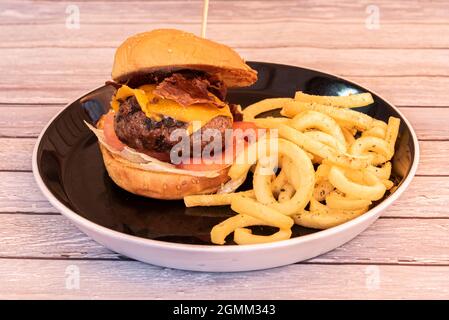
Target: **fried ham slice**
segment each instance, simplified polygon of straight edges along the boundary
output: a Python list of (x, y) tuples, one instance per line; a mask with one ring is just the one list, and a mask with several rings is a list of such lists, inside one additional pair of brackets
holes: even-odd
[(154, 91), (154, 94), (162, 98), (173, 100), (183, 106), (187, 106), (200, 103), (213, 104), (218, 107), (222, 107), (226, 104), (217, 98), (216, 96), (209, 91), (210, 89), (217, 90), (216, 84), (211, 85), (208, 79), (201, 77), (187, 77), (180, 73), (175, 73), (165, 79), (159, 83)]

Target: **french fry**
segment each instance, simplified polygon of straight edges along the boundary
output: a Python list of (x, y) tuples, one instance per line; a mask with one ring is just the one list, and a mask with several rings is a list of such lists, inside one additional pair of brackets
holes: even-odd
[(238, 213), (250, 216), (257, 219), (262, 221), (267, 224), (282, 229), (287, 229), (291, 228), (293, 224), (293, 220), (289, 217), (276, 210), (269, 207), (265, 205), (260, 203), (254, 199), (242, 197), (243, 196), (235, 196), (232, 200), (231, 205), (231, 209)]
[(350, 154), (355, 155), (369, 155), (371, 158), (371, 163), (374, 165), (378, 165), (390, 160), (393, 155), (394, 151), (392, 151), (388, 142), (382, 139), (375, 137), (369, 136), (365, 136), (357, 139), (355, 141), (350, 147), (349, 150)]
[(184, 197), (184, 202), (186, 207), (205, 206), (215, 206), (230, 205), (233, 197), (239, 195), (254, 198), (254, 190), (249, 190), (235, 193), (216, 194), (202, 195), (190, 195)]
[(332, 165), (325, 162), (322, 163), (322, 164), (318, 166), (316, 172), (315, 171), (315, 176), (316, 182), (318, 182), (324, 180), (328, 180), (328, 178), (329, 172), (332, 166)]
[(283, 203), (288, 201), (292, 198), (296, 191), (294, 187), (290, 184), (288, 183), (284, 185), (279, 193), (278, 197), (278, 201), (279, 203)]
[(309, 110), (299, 114), (294, 117), (289, 124), (292, 127), (299, 131), (303, 132), (310, 129), (317, 129), (321, 132), (326, 133), (332, 136), (341, 144), (345, 146), (346, 145), (346, 141), (342, 131), (339, 125), (330, 117), (322, 113), (314, 111)]
[(311, 199), (310, 206), (310, 211), (305, 210), (293, 216), (293, 218), (296, 224), (309, 228), (320, 229), (327, 229), (341, 224), (351, 220), (357, 217), (366, 212), (369, 208), (365, 208), (357, 210), (350, 210), (332, 209), (313, 199)]
[(303, 133), (305, 134), (305, 135), (330, 147), (337, 150), (342, 153), (346, 153), (346, 148), (345, 144), (343, 144), (333, 136), (324, 132), (320, 131), (308, 131)]
[(400, 119), (394, 117), (390, 117), (388, 123), (386, 131), (385, 138), (390, 147), (391, 157), (394, 153), (394, 150), (396, 141), (399, 133), (400, 123)]
[(295, 95), (294, 99), (298, 101), (310, 103), (316, 103), (324, 105), (328, 105), (338, 107), (349, 108), (353, 108), (366, 106), (374, 103), (373, 97), (370, 93), (366, 93), (354, 94), (347, 96), (320, 96), (307, 94), (298, 90)]
[(385, 139), (386, 133), (386, 128), (383, 126), (375, 126), (367, 130), (362, 133), (362, 137), (376, 137), (381, 139)]
[(277, 196), (280, 193), (283, 186), (288, 183), (286, 170), (281, 169), (281, 170), (279, 173), (272, 182), (271, 185), (271, 190), (273, 194)]
[(307, 151), (322, 158), (327, 160), (332, 163), (345, 167), (357, 169), (366, 168), (370, 163), (369, 157), (365, 157), (355, 156), (348, 154), (343, 154), (332, 148), (320, 142), (310, 138), (306, 135), (290, 127), (282, 124), (279, 128), (279, 136), (292, 142)]
[(382, 182), (384, 185), (386, 189), (387, 190), (391, 190), (394, 186), (394, 182), (387, 179), (383, 179)]
[(281, 111), (281, 115), (292, 118), (298, 114), (304, 111), (309, 110), (320, 112), (325, 114), (331, 117), (339, 123), (344, 123), (344, 127), (351, 127), (356, 128), (360, 131), (364, 131), (371, 128), (377, 124), (377, 120), (365, 114), (349, 109), (338, 108), (332, 106), (324, 105), (313, 103), (308, 103), (297, 101), (286, 101), (283, 105), (283, 107)]
[[(286, 172), (287, 182), (290, 185), (299, 187), (301, 184), (301, 174), (302, 170), (298, 170), (298, 167), (296, 167), (300, 161), (300, 159), (295, 159), (295, 161), (291, 160), (289, 157), (285, 156), (283, 158), (283, 167)], [(306, 165), (306, 170), (308, 166), (309, 165)]]
[(370, 172), (375, 175), (380, 179), (389, 179), (389, 178), (391, 175), (392, 167), (391, 162), (385, 162), (381, 167), (371, 166), (367, 167), (367, 171)]
[(334, 187), (348, 196), (359, 199), (378, 200), (382, 198), (385, 193), (386, 189), (382, 181), (373, 174), (366, 171), (346, 170), (340, 168), (333, 165), (329, 173), (329, 180)]
[(283, 240), (286, 240), (290, 238), (292, 233), (291, 229), (281, 229), (277, 232), (271, 235), (265, 236), (252, 234), (251, 230), (246, 228), (237, 228), (234, 232), (234, 242), (240, 245), (249, 244), (257, 244), (264, 243), (275, 242)]
[(212, 243), (221, 245), (225, 244), (225, 238), (231, 233), (238, 228), (257, 225), (267, 225), (267, 223), (259, 219), (246, 215), (242, 214), (238, 214), (233, 216), (218, 224), (213, 227), (210, 233)]
[(282, 108), (285, 103), (294, 99), (288, 98), (272, 98), (270, 99), (266, 99), (258, 102), (246, 107), (243, 111), (243, 121), (253, 121), (256, 117), (258, 115), (265, 112)]
[(272, 129), (276, 129), (282, 124), (287, 124), (292, 120), (288, 118), (272, 117), (268, 117), (264, 118), (258, 118), (247, 121), (251, 121), (255, 123), (257, 127), (261, 128)]
[(330, 183), (328, 179), (327, 179), (316, 182), (313, 193), (313, 198), (318, 201), (324, 201), (327, 195), (333, 191), (335, 190), (334, 186)]
[(342, 126), (342, 131), (345, 138), (346, 142), (347, 145), (351, 145), (355, 140), (355, 138), (354, 136), (357, 131), (356, 129), (354, 135), (351, 130), (347, 128), (343, 127)]
[(338, 193), (334, 190), (325, 197), (326, 204), (329, 208), (333, 209), (350, 210), (355, 210), (362, 209), (368, 207), (372, 204), (372, 201), (364, 199), (360, 199), (348, 198), (348, 197)]
[[(290, 215), (304, 208), (307, 204), (312, 194), (315, 181), (315, 173), (311, 161), (303, 150), (291, 142), (283, 139), (279, 139), (278, 151), (283, 157), (287, 157), (292, 163), (292, 167), (287, 178), (296, 190), (295, 194), (290, 200), (280, 203), (273, 196), (271, 185), (270, 176), (264, 173), (273, 169), (269, 162), (265, 168), (263, 163), (258, 162), (256, 166), (256, 170), (254, 174), (253, 183), (256, 199), (261, 203), (286, 215)], [(297, 174), (301, 176), (296, 177)]]
[(237, 180), (243, 176), (246, 176), (252, 165), (254, 165), (258, 159), (259, 156), (264, 156), (268, 155), (276, 150), (278, 143), (276, 138), (270, 138), (262, 137), (256, 142), (250, 145), (246, 148), (245, 152), (241, 152), (236, 158), (234, 162), (231, 166), (228, 173), (229, 177), (234, 180)]

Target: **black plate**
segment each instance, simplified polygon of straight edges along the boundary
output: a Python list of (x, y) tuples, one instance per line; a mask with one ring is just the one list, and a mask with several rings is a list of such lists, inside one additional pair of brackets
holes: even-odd
[[(37, 162), (39, 173), (47, 187), (60, 202), (81, 216), (99, 225), (124, 233), (140, 237), (172, 242), (196, 244), (210, 244), (209, 232), (213, 226), (234, 213), (227, 207), (195, 208), (185, 208), (182, 201), (162, 201), (136, 196), (121, 189), (112, 182), (105, 170), (95, 135), (84, 125), (83, 120), (93, 123), (108, 109), (113, 89), (109, 87), (102, 87), (73, 102), (55, 118), (41, 138), (37, 153)], [(261, 99), (275, 97), (292, 97), (297, 90), (319, 95), (341, 95), (369, 91), (350, 82), (331, 75), (303, 68), (268, 63), (252, 62), (251, 66), (258, 71), (258, 82), (251, 87), (229, 91), (228, 101), (240, 104), (244, 107)], [(395, 174), (399, 182), (408, 174), (415, 151), (410, 136), (410, 129), (402, 121), (400, 137), (396, 147), (398, 156), (393, 159)], [(381, 98), (375, 95), (375, 104), (357, 109), (385, 122), (391, 116), (400, 117), (394, 108)], [(293, 230), (293, 237), (317, 231), (296, 226)], [(272, 230), (266, 227), (254, 231), (263, 234)]]

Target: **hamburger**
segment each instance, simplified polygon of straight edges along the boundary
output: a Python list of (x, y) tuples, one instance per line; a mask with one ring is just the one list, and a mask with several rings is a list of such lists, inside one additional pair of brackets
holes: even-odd
[[(110, 177), (121, 188), (138, 195), (160, 199), (182, 199), (185, 195), (214, 193), (229, 180), (228, 173), (229, 164), (219, 163), (206, 164), (202, 159), (197, 159), (211, 144), (221, 147), (218, 153), (216, 147), (211, 157), (223, 159), (219, 155), (227, 146), (225, 139), (227, 130), (232, 130), (242, 120), (239, 106), (227, 103), (225, 99), (228, 88), (248, 86), (257, 80), (257, 72), (250, 68), (236, 52), (227, 46), (182, 31), (170, 29), (160, 29), (135, 35), (125, 40), (116, 50), (112, 73), (112, 81), (106, 82), (116, 89), (111, 101), (111, 108), (95, 126), (88, 125), (98, 137), (101, 152), (105, 166)], [(177, 161), (180, 150), (187, 154), (187, 160), (184, 154), (181, 162)], [(180, 142), (186, 137), (187, 145)], [(183, 131), (183, 135), (175, 134)]]

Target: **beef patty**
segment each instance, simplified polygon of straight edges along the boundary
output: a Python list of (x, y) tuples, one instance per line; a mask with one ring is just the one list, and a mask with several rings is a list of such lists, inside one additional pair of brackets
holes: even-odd
[[(188, 124), (184, 122), (176, 120), (170, 117), (164, 117), (158, 122), (147, 117), (140, 107), (134, 95), (132, 96), (122, 103), (115, 118), (114, 128), (117, 135), (120, 140), (127, 145), (139, 151), (150, 155), (155, 152), (162, 153), (169, 153), (172, 147), (177, 144), (180, 140), (172, 141), (170, 138), (171, 133), (177, 129), (187, 129)], [(213, 132), (220, 135), (222, 146), (224, 146), (225, 130), (232, 128), (232, 119), (224, 116), (217, 116), (204, 125), (201, 129), (201, 136), (206, 138), (205, 133), (207, 129), (217, 129)], [(201, 141), (201, 150), (212, 140), (203, 138)], [(199, 133), (193, 133), (197, 138)]]

